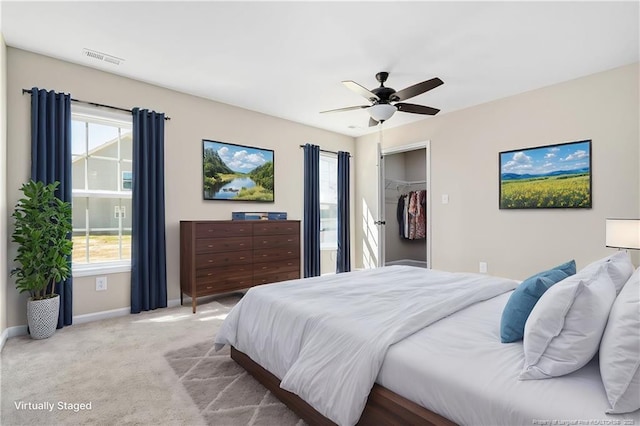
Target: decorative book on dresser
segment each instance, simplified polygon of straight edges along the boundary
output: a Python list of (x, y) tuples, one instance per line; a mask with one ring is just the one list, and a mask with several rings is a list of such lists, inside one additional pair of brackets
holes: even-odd
[(255, 221), (180, 221), (180, 261), (181, 305), (185, 294), (191, 297), (193, 313), (196, 312), (196, 297), (235, 291), (262, 284), (300, 278), (300, 221), (291, 220)]

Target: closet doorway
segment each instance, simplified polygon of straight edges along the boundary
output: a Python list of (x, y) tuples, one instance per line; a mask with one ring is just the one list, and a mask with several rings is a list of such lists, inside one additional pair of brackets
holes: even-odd
[(379, 218), (378, 222), (379, 240), (378, 266), (401, 264), (431, 268), (431, 224), (430, 157), (430, 141), (386, 149), (379, 149), (378, 177), (378, 204)]

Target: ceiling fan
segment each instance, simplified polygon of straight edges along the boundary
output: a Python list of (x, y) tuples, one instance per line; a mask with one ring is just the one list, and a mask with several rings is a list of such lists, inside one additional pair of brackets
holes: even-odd
[(380, 82), (380, 86), (371, 90), (369, 90), (353, 81), (347, 80), (342, 82), (347, 88), (368, 99), (372, 105), (361, 105), (323, 111), (321, 113), (339, 112), (360, 109), (367, 109), (370, 115), (369, 126), (374, 126), (389, 119), (396, 111), (427, 115), (436, 115), (440, 110), (432, 107), (402, 102), (401, 102), (431, 90), (443, 84), (442, 80), (438, 78), (433, 78), (397, 91), (392, 88), (383, 86), (389, 75), (389, 72), (378, 72), (376, 76), (377, 81)]

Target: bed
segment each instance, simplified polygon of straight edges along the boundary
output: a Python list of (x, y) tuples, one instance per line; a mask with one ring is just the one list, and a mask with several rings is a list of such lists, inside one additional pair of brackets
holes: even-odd
[(500, 344), (499, 325), (504, 305), (520, 282), (479, 274), (458, 274), (406, 266), (390, 266), (381, 268), (263, 286), (251, 289), (229, 314), (216, 338), (217, 348), (230, 344), (233, 358), (310, 424), (421, 424), (444, 425), (461, 424), (502, 425), (561, 424), (640, 424), (640, 412), (616, 415), (604, 414), (608, 404), (596, 358), (576, 372), (549, 380), (517, 380), (523, 365), (523, 343)]

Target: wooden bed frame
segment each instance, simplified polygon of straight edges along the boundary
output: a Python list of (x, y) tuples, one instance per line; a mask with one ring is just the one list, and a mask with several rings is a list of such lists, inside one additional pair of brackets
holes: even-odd
[[(362, 415), (357, 425), (393, 426), (404, 425), (447, 426), (456, 426), (453, 422), (403, 397), (377, 384), (374, 384)], [(281, 388), (279, 379), (274, 375), (262, 367), (245, 354), (231, 346), (231, 358), (235, 361), (293, 411), (311, 425), (327, 426), (335, 424), (317, 411), (298, 396)]]

